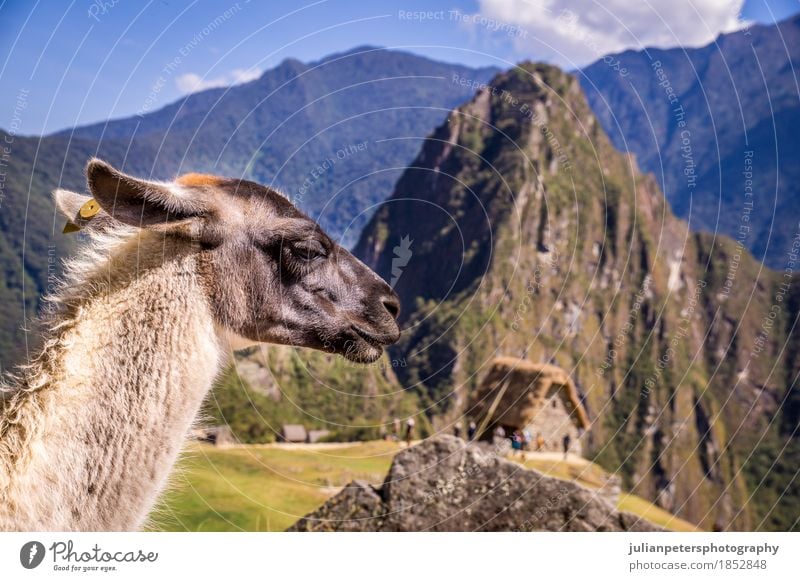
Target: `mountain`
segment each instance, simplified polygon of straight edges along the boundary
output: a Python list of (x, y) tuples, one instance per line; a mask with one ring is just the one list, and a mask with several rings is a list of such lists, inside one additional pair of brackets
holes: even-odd
[(435, 61), (408, 53), (365, 46), (307, 64), (290, 58), (252, 82), (228, 88), (212, 89), (188, 96), (151, 114), (87, 126), (57, 134), (99, 141), (101, 150), (106, 142), (125, 142), (127, 150), (119, 164), (131, 163), (140, 172), (166, 177), (198, 168), (224, 175), (242, 176), (278, 187), (344, 242), (354, 244), (375, 203), (385, 200), (402, 169), (415, 156), (420, 141), (456, 105), (469, 96), (469, 90), (452, 79), (456, 78), (485, 83), (498, 69), (474, 68)]
[(767, 269), (729, 238), (691, 232), (686, 222), (675, 217), (653, 177), (639, 171), (633, 157), (617, 151), (587, 103), (578, 80), (552, 67), (527, 63), (498, 76), (437, 128), (398, 182), (390, 199), (373, 215), (354, 252), (387, 280), (393, 279), (402, 303), (404, 334), (392, 354), (408, 363), (395, 371), (404, 387), (415, 391), (437, 429), (470, 414), (468, 399), (495, 355), (525, 356), (534, 361), (555, 363), (571, 372), (592, 422), (585, 444), (591, 459), (622, 478), (623, 487), (706, 529), (798, 529), (800, 486), (796, 479), (800, 450), (796, 436), (800, 407), (796, 324), (800, 303), (800, 288), (792, 275)]
[(419, 149), (419, 143), (447, 114), (450, 109), (470, 96), (470, 90), (456, 80), (484, 83), (497, 71), (490, 68), (472, 68), (439, 62), (403, 52), (363, 47), (307, 64), (290, 58), (252, 82), (228, 88), (212, 89), (190, 95), (155, 112), (69, 130), (42, 137), (23, 137), (0, 132), (0, 137), (10, 150), (0, 159), (4, 177), (0, 206), (0, 268), (5, 274), (0, 285), (0, 366), (7, 367), (26, 356), (28, 340), (33, 346), (36, 336), (25, 331), (37, 309), (39, 298), (58, 271), (59, 259), (68, 253), (73, 241), (61, 235), (61, 221), (56, 219), (49, 193), (58, 186), (82, 191), (85, 187), (84, 166), (90, 157), (99, 156), (131, 174), (169, 180), (180, 173), (194, 171), (244, 177), (279, 187), (297, 204), (320, 221), (329, 232), (347, 244), (352, 244), (375, 206), (390, 194), (394, 182)]
[(606, 56), (581, 71), (581, 83), (596, 116), (618, 149), (634, 153), (641, 168), (656, 175), (674, 212), (689, 221), (694, 231), (722, 232), (734, 238), (775, 269), (783, 269), (800, 221), (800, 167), (795, 160), (800, 141), (800, 92), (797, 63), (800, 59), (800, 14), (773, 26), (756, 25), (734, 33), (720, 35), (715, 42), (699, 49), (649, 49)]

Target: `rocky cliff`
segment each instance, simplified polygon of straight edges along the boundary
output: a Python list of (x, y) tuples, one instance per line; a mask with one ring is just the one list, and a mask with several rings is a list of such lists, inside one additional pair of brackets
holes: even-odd
[(429, 137), (415, 161), (398, 181), (393, 196), (372, 218), (355, 249), (358, 256), (393, 283), (403, 302), (404, 337), (393, 353), (408, 363), (396, 372), (405, 387), (418, 392), (428, 414), (440, 428), (469, 413), (467, 399), (495, 355), (525, 356), (537, 362), (553, 362), (571, 371), (593, 423), (585, 444), (594, 460), (621, 476), (626, 488), (707, 529), (797, 528), (800, 511), (796, 478), (798, 401), (795, 324), (800, 296), (792, 271), (798, 256), (786, 255), (785, 271), (771, 271), (752, 259), (742, 245), (724, 237), (694, 234), (672, 214), (653, 178), (638, 171), (636, 160), (614, 149), (587, 104), (577, 80), (553, 67), (527, 64), (500, 75), (457, 110)]

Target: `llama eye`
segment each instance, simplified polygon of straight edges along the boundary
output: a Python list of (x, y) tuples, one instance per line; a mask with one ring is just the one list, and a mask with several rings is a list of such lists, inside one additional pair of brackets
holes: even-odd
[(290, 250), (293, 257), (306, 261), (310, 261), (319, 258), (323, 258), (327, 256), (327, 253), (323, 245), (318, 240), (305, 240), (307, 241), (298, 242), (292, 245)]

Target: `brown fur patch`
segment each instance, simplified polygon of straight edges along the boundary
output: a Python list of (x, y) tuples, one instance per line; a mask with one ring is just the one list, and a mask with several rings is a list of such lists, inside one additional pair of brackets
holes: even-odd
[(219, 185), (223, 182), (223, 178), (209, 174), (190, 173), (180, 176), (176, 181), (177, 184), (190, 187), (197, 186), (214, 186)]

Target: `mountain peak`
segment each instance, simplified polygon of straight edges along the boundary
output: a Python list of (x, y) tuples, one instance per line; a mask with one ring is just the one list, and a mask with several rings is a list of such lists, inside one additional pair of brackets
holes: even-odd
[(385, 47), (374, 45), (360, 45), (344, 51), (329, 54), (316, 62), (321, 63), (335, 60), (341, 58), (366, 53), (370, 53), (378, 51), (385, 51), (389, 50)]
[[(624, 175), (629, 160), (613, 150), (596, 123), (575, 77), (549, 64), (524, 62), (508, 71), (497, 74), (488, 83), (475, 85), (477, 91), (471, 100), (455, 109), (424, 144), (418, 156), (397, 183), (393, 198), (408, 200), (400, 205), (391, 204), (378, 212), (372, 220), (396, 221), (395, 227), (366, 227), (355, 251), (382, 276), (390, 277), (392, 258), (385, 250), (395, 245), (407, 233), (417, 242), (416, 253), (434, 252), (440, 259), (427, 263), (436, 271), (399, 279), (396, 291), (411, 304), (419, 297), (436, 301), (474, 286), (489, 267), (493, 245), (497, 243), (499, 231), (504, 232), (510, 221), (518, 221), (533, 198), (546, 205), (530, 211), (547, 215), (563, 204), (595, 203), (596, 185), (567, 191), (563, 188), (592, 174), (601, 181), (606, 170)], [(552, 246), (548, 228), (540, 227), (533, 245), (544, 252)], [(599, 151), (610, 163), (601, 169), (593, 156)], [(454, 252), (441, 268), (442, 246)], [(575, 166), (584, 166), (584, 176), (572, 176)], [(550, 197), (544, 195), (551, 181), (557, 182), (560, 188), (550, 187)], [(423, 212), (429, 217), (421, 222), (415, 215)], [(414, 313), (411, 305), (404, 310), (405, 317)], [(387, 231), (399, 237), (385, 237)]]

